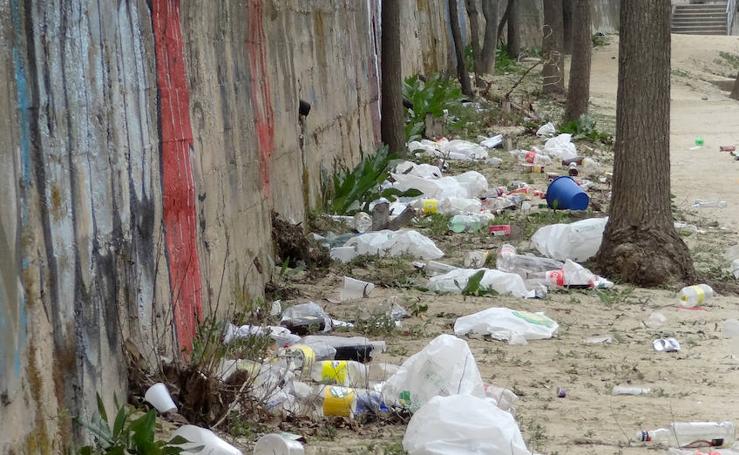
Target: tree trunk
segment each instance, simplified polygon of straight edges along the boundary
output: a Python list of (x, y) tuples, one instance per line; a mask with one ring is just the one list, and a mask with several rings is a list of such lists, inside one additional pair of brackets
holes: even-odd
[(464, 57), (464, 46), (461, 35), (458, 12), (457, 0), (448, 0), (449, 9), (450, 23), (454, 45), (456, 60), (457, 73), (463, 94), (469, 97), (473, 97), (473, 93), (471, 84), (465, 64)]
[(511, 1), (508, 1), (504, 12), (498, 25), (496, 43), (501, 42), (503, 30), (507, 28), (507, 23), (510, 13), (511, 5)]
[(576, 120), (588, 111), (592, 45), (591, 28), (591, 0), (575, 0), (573, 40), (573, 48), (569, 76), (568, 92), (565, 113), (565, 121)]
[(383, 0), (381, 15), (381, 132), (382, 140), (388, 147), (390, 152), (404, 155), (405, 148), (404, 115), (402, 101), (402, 84), (400, 38), (400, 2), (405, 0)]
[(507, 8), (508, 12), (507, 42), (507, 52), (511, 58), (517, 58), (520, 52), (519, 20), (519, 6), (517, 0), (510, 0)]
[(730, 95), (731, 99), (739, 100), (739, 74), (738, 74), (732, 91)]
[(482, 67), (482, 56), (480, 47), (479, 28), (479, 14), (477, 9), (476, 0), (465, 0), (465, 4), (470, 24), (470, 36), (473, 55), (474, 66), (476, 85), (479, 87), (482, 83), (480, 76), (483, 72)]
[(543, 79), (543, 94), (560, 94), (564, 93), (563, 61), (562, 56), (563, 26), (563, 21), (562, 4), (561, 0), (544, 0), (544, 15), (543, 38), (542, 50), (544, 62), (542, 73)]
[(574, 16), (575, 4), (577, 0), (563, 0), (563, 53), (569, 55), (573, 53), (573, 28), (578, 26), (577, 20)]
[(485, 27), (484, 42), (482, 52), (481, 66), (484, 73), (491, 74), (495, 74), (495, 66), (497, 42), (498, 12), (498, 0), (482, 0), (482, 8), (486, 22)]
[(605, 276), (644, 286), (655, 286), (675, 280), (694, 282), (695, 274), (688, 248), (674, 229), (670, 193), (670, 58), (671, 44), (670, 27), (671, 6), (669, 0), (623, 0), (621, 4), (616, 139), (614, 154), (615, 159), (609, 219), (600, 248), (596, 256), (596, 264)]

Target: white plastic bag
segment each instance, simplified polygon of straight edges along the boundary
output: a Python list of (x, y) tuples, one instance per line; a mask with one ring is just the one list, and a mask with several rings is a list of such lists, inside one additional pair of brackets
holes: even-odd
[(556, 130), (554, 125), (552, 122), (548, 122), (540, 127), (535, 134), (539, 137), (551, 137), (555, 135), (556, 134)]
[(492, 149), (503, 143), (503, 136), (504, 135), (500, 134), (495, 136), (489, 137), (480, 142), (480, 145), (486, 148), (491, 149)]
[(438, 249), (432, 240), (413, 230), (402, 230), (396, 231), (384, 230), (382, 231), (370, 232), (352, 238), (345, 243), (344, 247), (354, 247), (358, 255), (368, 255), (395, 256), (408, 255), (415, 258), (428, 259), (438, 259), (445, 254), (439, 249)]
[(443, 333), (430, 342), (424, 349), (407, 359), (400, 367), (398, 371), (387, 379), (382, 390), (383, 396), (386, 402), (405, 406), (413, 412), (417, 410), (435, 396), (445, 396), (457, 394), (466, 394), (481, 397), (485, 396), (483, 384), (476, 362), (465, 340)]
[(399, 174), (412, 175), (424, 178), (438, 178), (442, 177), (442, 172), (439, 167), (424, 163), (419, 164), (408, 161), (402, 161), (395, 166), (394, 172)]
[(434, 198), (439, 199), (447, 197), (455, 197), (470, 198), (469, 190), (464, 186), (454, 177), (444, 177), (436, 179), (429, 179), (413, 175), (397, 174), (391, 174), (395, 181), (392, 186), (401, 191), (406, 191), (410, 189), (416, 189), (422, 192), (426, 198)]
[(572, 159), (577, 157), (577, 153), (575, 145), (571, 141), (571, 134), (561, 134), (547, 140), (544, 147), (544, 153), (553, 158), (564, 160)]
[(498, 408), (493, 400), (467, 395), (454, 395), (447, 397), (435, 397), (419, 410), (410, 420), (403, 441), (403, 448), (411, 455), (530, 455), (517, 424), (512, 415)]
[(474, 171), (469, 171), (453, 177), (461, 186), (467, 190), (468, 196), (466, 197), (473, 198), (479, 196), (488, 190), (488, 183), (486, 178), (478, 172)]
[(484, 274), (479, 287), (480, 290), (491, 289), (500, 294), (510, 294), (517, 297), (526, 298), (530, 298), (535, 297), (534, 292), (528, 290), (522, 277), (516, 274), (503, 272), (493, 269), (468, 269), (458, 268), (441, 275), (430, 278), (429, 283), (429, 289), (439, 293), (460, 293), (465, 289), (470, 278), (479, 271), (483, 270)]
[(438, 213), (447, 215), (468, 214), (478, 214), (482, 209), (482, 205), (480, 199), (453, 197), (450, 197), (439, 200), (438, 205)]
[(540, 253), (548, 257), (560, 260), (570, 259), (579, 262), (585, 261), (596, 254), (602, 241), (603, 234), (608, 218), (592, 218), (568, 224), (557, 224), (545, 226), (537, 230), (531, 239), (533, 245)]
[(489, 335), (496, 340), (507, 341), (513, 344), (523, 344), (525, 340), (548, 339), (557, 333), (558, 325), (555, 321), (549, 318), (542, 313), (536, 313), (512, 310), (507, 308), (490, 308), (474, 314), (458, 318), (455, 322), (454, 331), (457, 336), (461, 336), (471, 333), (482, 335)]
[(479, 160), (488, 158), (488, 154), (487, 150), (479, 145), (469, 141), (463, 140), (453, 140), (445, 143), (441, 143), (441, 151), (443, 155), (453, 160)]

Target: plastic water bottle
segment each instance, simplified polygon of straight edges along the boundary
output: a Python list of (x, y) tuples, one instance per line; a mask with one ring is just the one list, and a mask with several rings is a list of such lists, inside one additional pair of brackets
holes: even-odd
[(548, 155), (540, 154), (535, 151), (517, 150), (511, 150), (511, 155), (516, 158), (521, 162), (529, 163), (530, 164), (549, 165), (552, 163), (552, 159)]
[(722, 200), (713, 201), (695, 200), (692, 207), (695, 208), (727, 208), (727, 202)]
[(347, 417), (351, 418), (357, 415), (368, 413), (388, 412), (388, 409), (383, 400), (381, 393), (372, 390), (334, 386), (320, 386), (310, 389), (310, 393), (306, 396), (298, 396), (300, 401), (308, 405), (308, 409), (303, 409), (302, 413), (312, 412), (319, 416), (330, 416)]
[(645, 395), (649, 394), (652, 390), (649, 388), (640, 387), (618, 386), (614, 386), (612, 390), (612, 395), (633, 395), (631, 396)]
[(563, 263), (557, 260), (532, 256), (518, 255), (514, 246), (505, 243), (498, 251), (496, 262), (496, 268), (502, 271), (512, 273), (516, 273), (525, 277), (533, 273), (546, 272), (554, 270), (558, 270), (563, 267)]
[(714, 293), (712, 288), (704, 283), (692, 286), (685, 287), (679, 292), (680, 306), (687, 308), (694, 307), (702, 304), (706, 301), (713, 297)]
[(449, 229), (455, 233), (470, 232), (477, 232), (482, 228), (484, 220), (480, 217), (475, 215), (456, 215), (449, 221)]
[(642, 431), (637, 433), (637, 441), (646, 442), (652, 444), (658, 444), (675, 447), (694, 447), (703, 446), (716, 447), (731, 446), (736, 439), (734, 422), (726, 421), (724, 422), (680, 422), (672, 423), (668, 428), (664, 428), (648, 431)]

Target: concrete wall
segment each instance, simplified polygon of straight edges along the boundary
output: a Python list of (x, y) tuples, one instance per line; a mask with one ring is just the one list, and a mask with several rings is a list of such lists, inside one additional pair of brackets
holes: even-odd
[[(302, 222), (307, 208), (320, 200), (321, 178), (333, 174), (337, 163), (353, 164), (377, 147), (379, 139), (378, 64), (379, 0), (135, 0), (107, 2), (88, 0), (0, 0), (0, 108), (7, 121), (0, 123), (0, 177), (5, 184), (0, 196), (0, 432), (1, 453), (57, 453), (82, 437), (71, 417), (90, 418), (97, 391), (111, 407), (113, 394), (125, 397), (126, 367), (122, 345), (135, 346), (148, 359), (158, 352), (189, 348), (199, 315), (211, 312), (220, 293), (223, 306), (232, 300), (231, 289), (244, 282), (247, 295), (259, 296), (271, 270), (270, 209)], [(445, 0), (403, 2), (404, 73), (435, 72), (449, 66)], [(300, 98), (312, 103), (311, 113), (301, 126), (297, 115)]]
[[(0, 245), (0, 453), (60, 453), (63, 448), (81, 441), (82, 433), (71, 417), (90, 418), (98, 391), (111, 409), (114, 395), (125, 397), (126, 365), (123, 346), (134, 347), (146, 358), (189, 350), (199, 317), (232, 302), (235, 287), (249, 296), (260, 296), (271, 271), (270, 210), (297, 222), (321, 199), (321, 181), (334, 172), (338, 163), (352, 165), (379, 145), (379, 0), (116, 0), (0, 0), (0, 112), (6, 120), (0, 127)], [(438, 72), (453, 66), (445, 0), (403, 0), (403, 75)], [(311, 114), (301, 123), (297, 117), (300, 98), (312, 104)], [(538, 46), (541, 24), (531, 31)]]

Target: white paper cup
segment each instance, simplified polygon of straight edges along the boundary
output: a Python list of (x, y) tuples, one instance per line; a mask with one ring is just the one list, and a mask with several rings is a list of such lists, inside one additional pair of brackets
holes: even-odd
[[(229, 455), (243, 455), (243, 452), (228, 443), (209, 430), (198, 427), (194, 425), (184, 425), (175, 431), (173, 436), (181, 436), (189, 442), (178, 446), (190, 453)], [(188, 451), (196, 448), (202, 446), (202, 450), (195, 452)]]
[(344, 284), (341, 293), (341, 300), (342, 302), (359, 299), (366, 297), (368, 297), (374, 288), (374, 284), (364, 281), (344, 276)]
[(166, 386), (162, 383), (158, 383), (151, 386), (146, 392), (144, 398), (149, 403), (161, 413), (164, 413), (178, 410), (168, 391)]
[(255, 446), (253, 454), (256, 455), (304, 455), (304, 448), (300, 442), (296, 440), (298, 436), (284, 433), (272, 433), (264, 436), (258, 440)]

